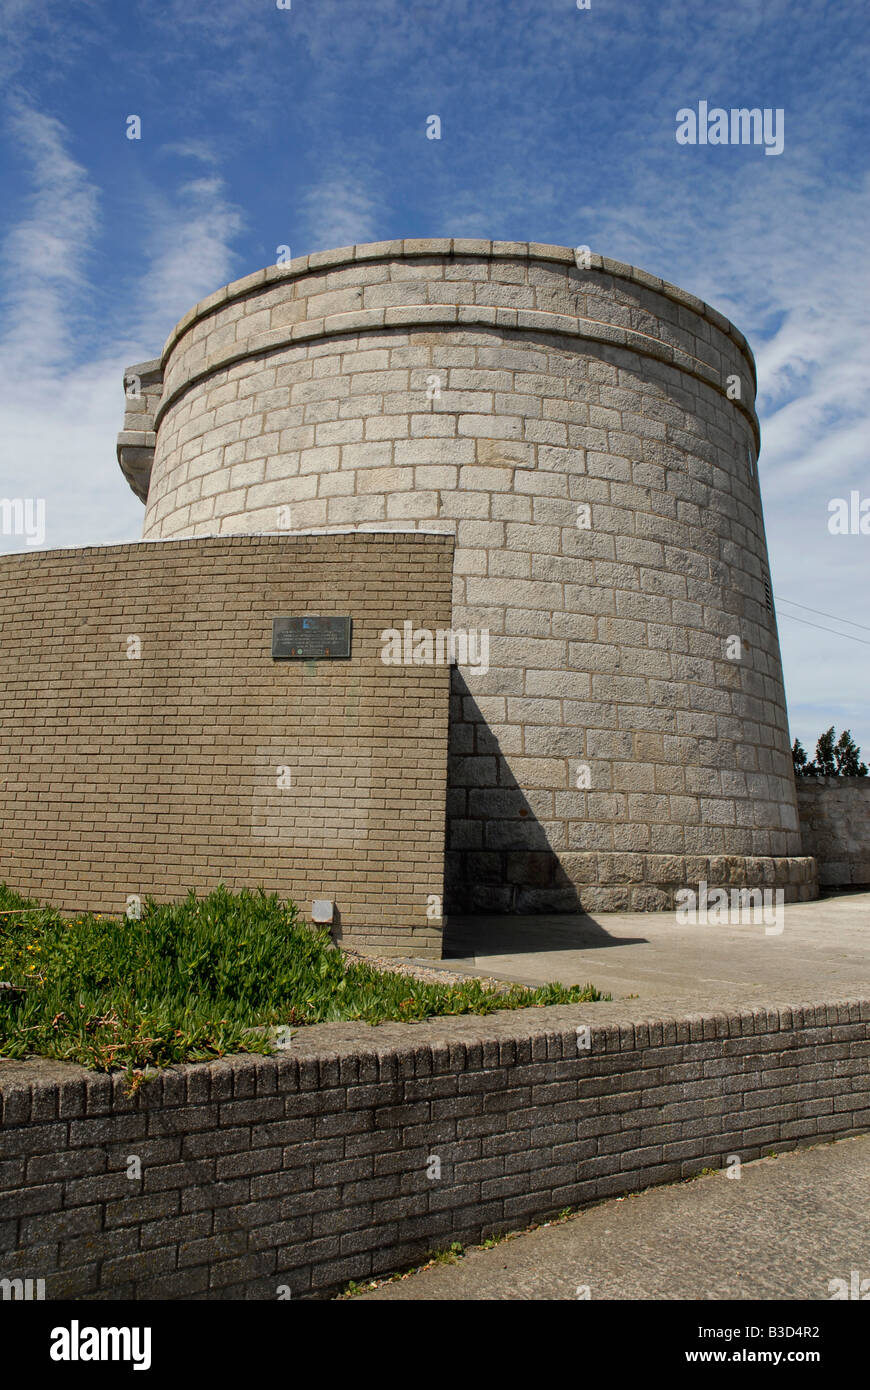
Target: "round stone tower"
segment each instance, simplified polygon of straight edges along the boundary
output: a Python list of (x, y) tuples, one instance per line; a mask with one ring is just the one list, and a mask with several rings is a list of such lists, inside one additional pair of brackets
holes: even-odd
[(321, 253), (266, 269), (220, 290), (193, 308), (172, 332), (160, 360), (130, 368), (120, 465), (146, 507), (144, 539), (252, 532), (339, 530), (446, 530), (456, 535), (453, 629), (470, 639), (453, 672), (445, 909), (524, 912), (664, 908), (688, 885), (782, 887), (787, 900), (815, 896), (815, 864), (802, 854), (756, 462), (759, 445), (753, 358), (742, 333), (698, 298), (631, 266), (553, 245), (439, 239), (376, 243)]

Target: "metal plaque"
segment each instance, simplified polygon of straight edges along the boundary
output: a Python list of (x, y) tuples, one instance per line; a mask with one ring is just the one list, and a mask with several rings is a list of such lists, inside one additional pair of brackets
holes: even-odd
[(273, 618), (272, 645), (272, 658), (278, 660), (294, 660), (309, 661), (344, 659), (350, 658), (352, 618), (345, 617), (303, 616), (299, 617), (282, 616)]

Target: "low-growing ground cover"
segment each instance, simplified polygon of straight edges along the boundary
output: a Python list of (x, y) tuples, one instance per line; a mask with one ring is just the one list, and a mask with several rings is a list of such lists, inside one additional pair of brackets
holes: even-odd
[(346, 959), (327, 934), (303, 923), (294, 904), (260, 892), (232, 893), (222, 887), (199, 899), (192, 891), (182, 903), (160, 904), (147, 899), (139, 919), (95, 914), (68, 915), (17, 895), (0, 883), (0, 980), (12, 988), (0, 987), (0, 1056), (13, 1059), (34, 1055), (75, 1061), (100, 1070), (126, 1067), (129, 1071), (245, 1051), (269, 1053), (268, 1027), (342, 1020), (415, 1022), (430, 1017), (591, 1001), (605, 998), (592, 985), (495, 988), (477, 980), (439, 985)]

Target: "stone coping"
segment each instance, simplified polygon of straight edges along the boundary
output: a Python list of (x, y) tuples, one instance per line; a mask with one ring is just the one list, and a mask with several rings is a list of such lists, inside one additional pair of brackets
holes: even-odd
[(451, 1071), (470, 1065), (497, 1067), (519, 1059), (523, 1051), (542, 1061), (577, 1058), (576, 1028), (589, 1025), (591, 1049), (596, 1054), (628, 1053), (643, 1047), (665, 1047), (870, 1021), (870, 998), (807, 1002), (796, 994), (792, 1000), (731, 1010), (703, 1008), (697, 1012), (661, 1011), (619, 1003), (593, 1003), (504, 1011), (489, 1015), (453, 1015), (421, 1022), (369, 1025), (352, 1022), (325, 1023), (297, 1029), (288, 1046), (268, 1055), (234, 1054), (211, 1062), (187, 1063), (148, 1072), (147, 1088), (123, 1101), (127, 1086), (126, 1071), (105, 1073), (51, 1058), (0, 1059), (0, 1097), (3, 1125), (50, 1118), (43, 1113), (49, 1093), (59, 1093), (59, 1115), (90, 1114), (137, 1108), (138, 1099), (178, 1103), (186, 1099), (224, 1098), (274, 1092), (277, 1077), (302, 1090), (338, 1085), (354, 1079), (361, 1064), (390, 1080), (399, 1074), (418, 1076)]
[[(198, 320), (230, 301), (244, 296), (282, 280), (298, 278), (310, 272), (362, 263), (395, 258), (473, 256), (489, 259), (548, 261), (576, 265), (575, 248), (543, 243), (496, 241), (462, 238), (417, 238), (358, 244), (297, 257), (281, 265), (271, 265), (228, 284), (197, 303), (176, 324), (165, 343), (160, 360), (164, 364), (177, 340)], [(662, 279), (627, 263), (590, 253), (588, 269), (626, 280), (659, 293), (706, 319), (732, 340), (746, 356), (757, 384), (754, 357), (745, 336), (724, 316), (701, 299)]]
[(5, 562), (18, 565), (24, 559), (36, 563), (63, 558), (91, 554), (103, 556), (110, 551), (123, 551), (155, 546), (197, 547), (207, 543), (243, 545), (253, 545), (264, 541), (297, 544), (301, 542), (317, 542), (338, 537), (351, 540), (353, 544), (394, 542), (437, 543), (451, 547), (456, 543), (453, 533), (430, 530), (398, 531), (361, 531), (341, 528), (291, 532), (253, 532), (214, 534), (205, 536), (157, 537), (107, 544), (13, 552), (0, 556), (0, 566)]
[[(244, 361), (314, 340), (403, 329), (502, 329), (508, 332), (566, 337), (593, 342), (646, 356), (679, 370), (723, 394), (717, 372), (685, 350), (645, 333), (578, 315), (492, 305), (460, 304), (414, 304), (356, 310), (314, 318), (262, 332), (215, 353), (160, 398), (152, 414), (143, 414), (140, 433), (118, 436), (118, 460), (130, 486), (141, 500), (146, 499), (157, 429), (164, 415), (195, 385)], [(234, 301), (257, 295), (282, 281), (301, 279), (312, 272), (397, 259), (471, 257), (490, 260), (521, 260), (576, 265), (574, 248), (547, 244), (455, 238), (420, 238), (360, 244), (316, 253), (262, 269), (222, 287), (193, 306), (172, 329), (159, 358), (131, 366), (125, 372), (160, 382), (172, 351), (193, 325)], [(730, 339), (744, 356), (756, 394), (757, 374), (754, 357), (745, 336), (725, 316), (696, 296), (637, 267), (590, 252), (588, 268), (660, 294), (705, 320)], [(750, 426), (757, 454), (760, 449), (760, 428), (754, 404), (738, 398), (731, 401)]]

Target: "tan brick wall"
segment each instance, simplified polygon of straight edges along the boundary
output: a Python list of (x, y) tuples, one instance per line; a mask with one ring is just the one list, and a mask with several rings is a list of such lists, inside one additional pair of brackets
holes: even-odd
[[(123, 911), (129, 894), (170, 898), (217, 885), (261, 887), (294, 898), (307, 913), (314, 896), (336, 900), (344, 938), (391, 953), (440, 955), (440, 920), (427, 918), (427, 899), (442, 896), (449, 675), (447, 666), (385, 666), (378, 634), (409, 616), (433, 630), (451, 623), (452, 537), (396, 535), (247, 536), (44, 552), (0, 558), (0, 880), (71, 910)], [(353, 617), (352, 659), (306, 664), (271, 660), (272, 616), (307, 613)], [(141, 658), (128, 658), (128, 637), (141, 639)], [(290, 787), (278, 788), (278, 767), (290, 768)]]

